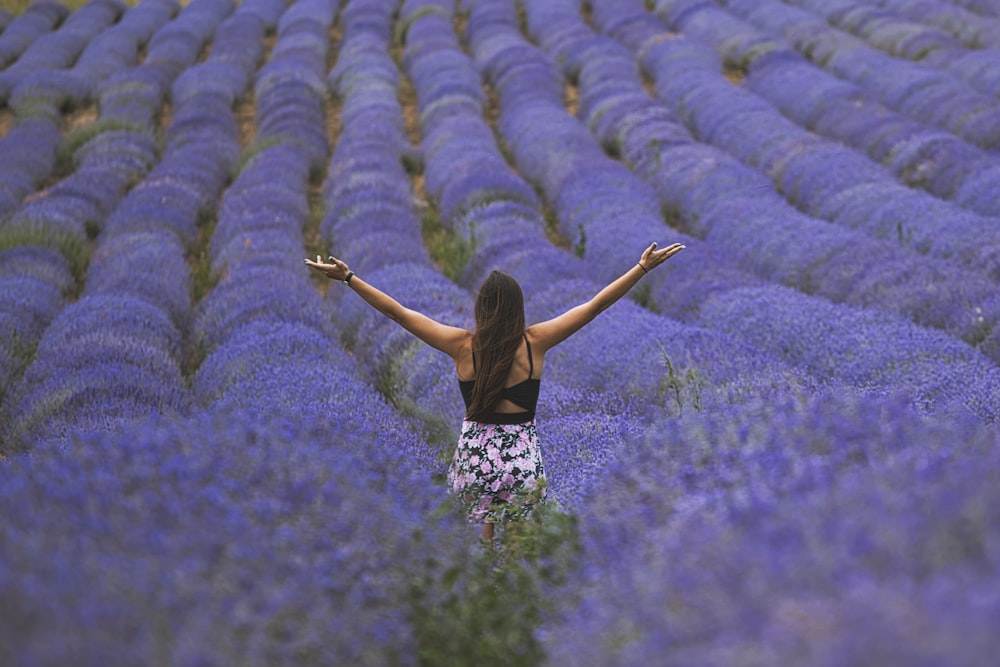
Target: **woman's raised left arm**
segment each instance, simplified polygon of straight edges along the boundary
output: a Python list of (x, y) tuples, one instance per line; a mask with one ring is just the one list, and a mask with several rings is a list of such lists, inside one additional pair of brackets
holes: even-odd
[(638, 263), (601, 290), (587, 302), (574, 307), (564, 313), (549, 320), (532, 325), (528, 329), (538, 349), (543, 352), (560, 343), (589, 323), (599, 314), (615, 303), (637, 284), (642, 277), (674, 255), (686, 247), (678, 242), (657, 251), (655, 242), (644, 250)]
[(420, 312), (403, 306), (393, 298), (354, 274), (345, 262), (332, 256), (325, 264), (318, 255), (316, 261), (304, 260), (307, 266), (317, 270), (332, 279), (344, 282), (376, 310), (394, 321), (424, 342), (454, 358), (458, 356), (462, 346), (469, 334), (467, 330), (438, 322)]

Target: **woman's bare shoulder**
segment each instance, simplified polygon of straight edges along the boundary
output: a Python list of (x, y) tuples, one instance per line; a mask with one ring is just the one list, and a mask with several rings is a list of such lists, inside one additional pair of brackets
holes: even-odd
[(532, 358), (532, 364), (535, 368), (536, 372), (536, 377), (543, 364), (546, 350), (541, 344), (536, 332), (532, 332), (532, 327), (525, 328), (525, 334), (527, 341), (531, 346), (530, 350)]
[(459, 336), (458, 353), (455, 355), (456, 361), (461, 358), (471, 356), (473, 336), (472, 332), (464, 329)]
[(535, 354), (543, 354), (547, 349), (547, 341), (545, 337), (546, 333), (545, 322), (541, 323), (536, 323), (529, 326), (525, 329), (525, 335)]

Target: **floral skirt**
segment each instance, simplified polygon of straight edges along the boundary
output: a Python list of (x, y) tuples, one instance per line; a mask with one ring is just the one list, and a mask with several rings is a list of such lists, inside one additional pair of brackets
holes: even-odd
[(449, 487), (465, 505), (470, 521), (495, 523), (525, 518), (537, 502), (546, 497), (544, 470), (537, 442), (537, 435), (534, 421), (517, 424), (489, 424), (466, 420), (462, 426), (462, 431), (448, 475)]

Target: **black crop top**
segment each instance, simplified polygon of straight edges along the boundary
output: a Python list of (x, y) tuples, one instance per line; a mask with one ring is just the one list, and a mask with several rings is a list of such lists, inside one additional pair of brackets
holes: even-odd
[[(491, 423), (502, 424), (519, 424), (534, 419), (540, 388), (540, 378), (532, 378), (533, 372), (533, 362), (530, 344), (525, 334), (524, 339), (527, 348), (529, 363), (529, 377), (514, 385), (502, 389), (501, 400), (507, 400), (522, 408), (523, 412), (506, 413), (494, 411), (487, 421)], [(467, 410), (471, 403), (475, 380), (459, 380), (459, 385)], [(473, 367), (475, 370), (475, 357), (473, 353)]]

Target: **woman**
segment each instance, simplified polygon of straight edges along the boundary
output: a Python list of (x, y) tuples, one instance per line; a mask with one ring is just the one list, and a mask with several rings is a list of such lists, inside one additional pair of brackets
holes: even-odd
[(554, 318), (526, 327), (522, 291), (517, 281), (505, 272), (493, 271), (482, 284), (475, 300), (475, 331), (442, 324), (401, 304), (355, 275), (344, 261), (331, 256), (328, 262), (304, 260), (306, 264), (330, 278), (343, 281), (372, 306), (429, 345), (449, 355), (454, 362), (466, 408), (461, 435), (448, 476), (450, 485), (466, 506), (470, 519), (482, 525), (482, 539), (492, 541), (495, 523), (524, 517), (545, 494), (544, 473), (537, 442), (534, 418), (546, 353), (584, 326), (627, 293), (647, 273), (686, 247), (677, 242), (659, 251), (653, 242), (642, 254), (638, 263), (587, 301)]

